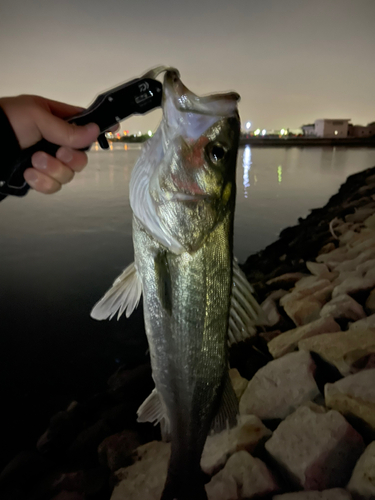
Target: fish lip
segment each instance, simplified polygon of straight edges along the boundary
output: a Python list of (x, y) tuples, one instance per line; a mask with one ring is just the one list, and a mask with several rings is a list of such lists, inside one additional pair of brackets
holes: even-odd
[[(166, 71), (164, 79), (164, 93), (168, 93), (172, 99), (177, 110), (185, 112), (194, 112), (202, 114), (224, 116), (232, 116), (235, 112), (237, 108), (237, 104), (240, 99), (239, 93), (234, 92), (220, 93), (202, 96), (199, 96), (195, 94), (186, 87), (181, 80), (178, 71), (171, 68)], [(220, 103), (226, 103), (230, 107), (227, 109), (222, 109), (221, 112), (213, 111), (210, 109), (212, 105), (220, 105)]]

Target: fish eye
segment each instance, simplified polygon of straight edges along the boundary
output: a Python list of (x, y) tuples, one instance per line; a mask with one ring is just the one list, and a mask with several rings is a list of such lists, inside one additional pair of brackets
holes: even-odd
[(212, 162), (216, 163), (223, 159), (225, 155), (226, 151), (222, 145), (218, 143), (214, 143), (211, 147), (209, 151), (209, 155)]

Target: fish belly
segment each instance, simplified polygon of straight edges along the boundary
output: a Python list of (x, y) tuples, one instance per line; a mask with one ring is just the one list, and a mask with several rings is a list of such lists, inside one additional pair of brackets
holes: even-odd
[(134, 218), (133, 233), (136, 266), (142, 278), (145, 326), (149, 344), (154, 381), (170, 422), (171, 442), (171, 456), (166, 486), (163, 499), (170, 498), (166, 491), (171, 490), (171, 498), (182, 498), (187, 493), (203, 487), (200, 459), (206, 438), (214, 416), (218, 409), (228, 368), (227, 359), (227, 335), (232, 277), (232, 218), (229, 213), (213, 230), (201, 248), (192, 254), (186, 252), (179, 255), (171, 253), (151, 236), (138, 219)]

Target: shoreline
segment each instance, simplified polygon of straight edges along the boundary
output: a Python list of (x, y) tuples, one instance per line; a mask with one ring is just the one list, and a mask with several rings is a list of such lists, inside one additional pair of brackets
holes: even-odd
[(246, 145), (262, 147), (294, 147), (298, 146), (319, 147), (325, 146), (332, 147), (362, 147), (375, 148), (375, 138), (342, 138), (338, 139), (332, 138), (311, 138), (301, 137), (279, 138), (274, 137), (270, 138), (264, 137), (251, 137), (241, 136), (239, 144), (241, 146)]

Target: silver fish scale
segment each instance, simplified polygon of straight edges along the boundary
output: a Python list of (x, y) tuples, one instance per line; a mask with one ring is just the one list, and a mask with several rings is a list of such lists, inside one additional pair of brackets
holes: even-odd
[[(212, 419), (217, 410), (227, 368), (227, 333), (231, 286), (232, 238), (233, 211), (229, 210), (225, 217), (210, 234), (201, 248), (192, 254), (186, 252), (178, 255), (169, 252), (147, 233), (141, 222), (134, 217), (133, 228), (133, 237), (137, 268), (142, 278), (144, 298), (144, 317), (150, 350), (154, 381), (158, 392), (162, 397), (168, 412), (171, 426), (173, 463), (175, 468), (186, 468), (188, 462), (199, 466), (199, 460)], [(183, 464), (181, 450), (183, 450)]]

